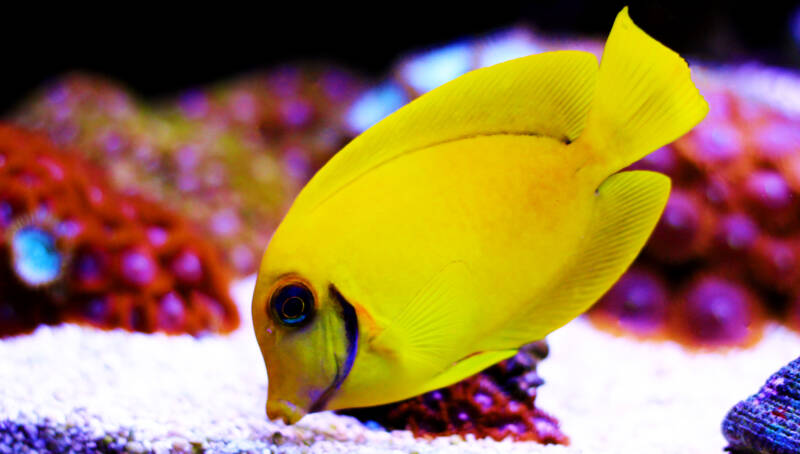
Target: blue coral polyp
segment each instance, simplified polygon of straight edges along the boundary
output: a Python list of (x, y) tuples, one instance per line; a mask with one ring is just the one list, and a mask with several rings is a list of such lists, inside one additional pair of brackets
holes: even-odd
[(56, 237), (52, 232), (34, 225), (27, 225), (14, 230), (11, 236), (11, 242), (13, 269), (17, 277), (27, 285), (34, 287), (52, 284), (61, 277), (66, 254), (57, 247)]

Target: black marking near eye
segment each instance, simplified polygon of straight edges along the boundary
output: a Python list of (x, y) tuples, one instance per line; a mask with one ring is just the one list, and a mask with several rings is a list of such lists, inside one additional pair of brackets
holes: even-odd
[(347, 352), (346, 357), (340, 368), (339, 361), (336, 361), (337, 372), (334, 380), (316, 400), (311, 406), (309, 412), (323, 411), (325, 407), (335, 391), (337, 391), (349, 374), (353, 366), (357, 352), (359, 334), (357, 314), (354, 307), (345, 299), (334, 285), (330, 285), (329, 290), (332, 297), (339, 303), (341, 316), (344, 322), (345, 334), (347, 342)]
[(358, 337), (359, 335), (357, 315), (355, 309), (338, 291), (332, 284), (330, 288), (331, 293), (340, 304), (345, 325), (346, 336), (348, 343), (347, 357), (344, 364), (345, 369), (344, 378), (349, 374), (354, 362), (357, 351)]
[(286, 326), (297, 327), (305, 325), (311, 320), (315, 310), (315, 306), (314, 295), (308, 287), (300, 282), (293, 282), (282, 287), (273, 294), (270, 305), (274, 318)]

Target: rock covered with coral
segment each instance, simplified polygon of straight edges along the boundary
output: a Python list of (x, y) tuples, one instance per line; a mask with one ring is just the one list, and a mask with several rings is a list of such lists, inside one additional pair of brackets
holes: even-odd
[(799, 357), (770, 377), (758, 393), (739, 403), (730, 410), (722, 424), (722, 432), (729, 444), (726, 450), (738, 454), (791, 454), (800, 452), (800, 359)]
[(47, 133), (58, 145), (69, 146), (109, 172), (116, 188), (137, 190), (174, 207), (202, 228), (206, 236), (223, 250), (228, 263), (240, 274), (254, 272), (269, 237), (297, 193), (315, 171), (352, 137), (343, 113), (359, 90), (361, 82), (351, 74), (338, 68), (284, 67), (273, 71), (255, 74), (207, 88), (188, 90), (175, 98), (149, 105), (110, 81), (86, 75), (67, 76), (47, 86), (13, 114), (13, 121), (28, 128)]
[(396, 403), (373, 407), (341, 411), (340, 413), (353, 416), (366, 423), (374, 422), (389, 430), (409, 430), (416, 436), (425, 437), (472, 434), (479, 438), (490, 437), (500, 441), (508, 437), (520, 441), (534, 441), (546, 444), (568, 444), (568, 439), (559, 429), (557, 419), (535, 407), (536, 389), (544, 383), (536, 372), (536, 365), (548, 355), (547, 344), (541, 341), (523, 347), (515, 356), (449, 387), (429, 392), (423, 395)]
[(220, 265), (219, 252), (186, 221), (159, 204), (141, 195), (120, 192), (110, 187), (106, 175), (73, 153), (64, 153), (44, 137), (0, 124), (0, 335), (16, 334), (34, 329), (39, 324), (54, 324), (64, 321), (85, 323), (104, 328), (121, 328), (146, 332), (195, 333), (232, 331), (238, 324), (238, 312), (229, 295), (230, 270)]

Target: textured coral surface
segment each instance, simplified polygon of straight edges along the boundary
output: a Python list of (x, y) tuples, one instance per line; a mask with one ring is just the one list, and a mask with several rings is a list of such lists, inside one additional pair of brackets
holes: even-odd
[(353, 416), (364, 422), (374, 422), (390, 430), (411, 430), (416, 436), (429, 437), (458, 434), (462, 435), (472, 434), (479, 438), (490, 437), (499, 440), (510, 437), (518, 441), (534, 441), (546, 444), (568, 444), (568, 439), (559, 429), (557, 419), (535, 407), (536, 390), (543, 382), (536, 372), (537, 363), (548, 355), (546, 342), (540, 341), (523, 347), (517, 355), (449, 387), (429, 392), (423, 395), (396, 403), (373, 407), (341, 411), (340, 413)]
[(230, 271), (220, 265), (217, 250), (185, 221), (160, 205), (138, 195), (120, 193), (110, 187), (104, 174), (75, 155), (58, 150), (47, 138), (0, 124), (0, 336), (31, 330), (41, 323), (53, 324), (64, 321), (82, 322), (105, 328), (119, 327), (144, 332), (160, 331), (198, 334), (209, 331), (230, 331), (238, 325), (238, 313), (229, 295)]
[(722, 432), (729, 444), (726, 450), (741, 454), (755, 453), (778, 454), (792, 454), (800, 452), (800, 357), (787, 365), (770, 377), (758, 393), (739, 403), (730, 410), (722, 423)]
[(13, 121), (26, 127), (47, 133), (57, 144), (70, 146), (110, 172), (114, 186), (121, 189), (135, 189), (178, 209), (180, 213), (199, 224), (209, 239), (223, 248), (227, 261), (241, 274), (253, 272), (271, 233), (300, 189), (315, 171), (353, 136), (344, 122), (343, 113), (359, 90), (360, 82), (350, 73), (335, 68), (285, 67), (273, 71), (255, 74), (203, 89), (188, 90), (174, 99), (151, 105), (145, 104), (121, 87), (101, 78), (79, 75), (65, 77), (46, 87), (13, 114)]

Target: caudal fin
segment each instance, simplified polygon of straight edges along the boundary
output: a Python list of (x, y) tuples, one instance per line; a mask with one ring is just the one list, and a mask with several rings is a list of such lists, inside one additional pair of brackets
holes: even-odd
[(618, 15), (607, 40), (601, 62), (595, 94), (585, 129), (579, 140), (584, 141), (607, 161), (610, 173), (631, 164), (659, 147), (671, 142), (687, 132), (704, 118), (708, 111), (708, 106), (691, 79), (687, 62), (676, 53), (649, 36), (631, 21), (626, 6)]

